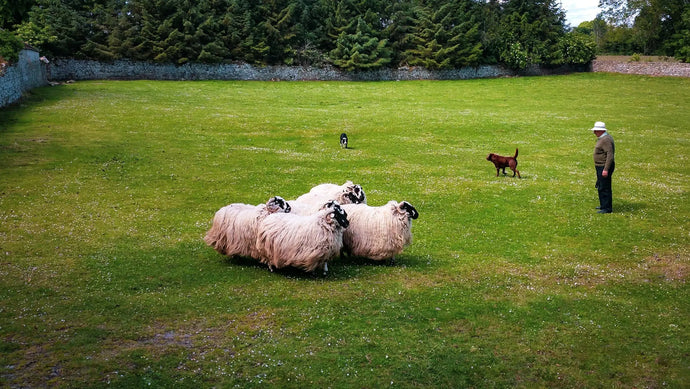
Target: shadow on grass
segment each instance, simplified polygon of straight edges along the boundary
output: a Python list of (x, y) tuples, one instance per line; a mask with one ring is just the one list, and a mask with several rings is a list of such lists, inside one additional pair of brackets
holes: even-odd
[(631, 202), (623, 200), (618, 200), (614, 198), (613, 209), (615, 213), (635, 213), (647, 208), (647, 204), (638, 202)]
[(321, 271), (316, 271), (311, 273), (292, 267), (271, 270), (265, 265), (251, 258), (243, 257), (225, 257), (222, 259), (227, 266), (234, 266), (257, 269), (289, 278), (293, 279), (312, 280), (340, 280), (354, 278), (362, 275), (362, 272), (353, 272), (353, 268), (370, 268), (385, 271), (385, 269), (406, 268), (414, 269), (421, 268), (423, 259), (420, 257), (402, 255), (398, 257), (394, 263), (387, 260), (372, 260), (367, 258), (343, 255), (345, 256), (335, 258), (328, 262), (328, 272), (325, 276)]

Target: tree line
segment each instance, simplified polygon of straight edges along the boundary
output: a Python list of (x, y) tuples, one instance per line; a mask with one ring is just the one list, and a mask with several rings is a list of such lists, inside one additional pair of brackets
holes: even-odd
[(601, 12), (594, 20), (582, 23), (574, 30), (580, 33), (592, 36), (597, 44), (597, 53), (630, 55), (634, 53), (675, 57), (685, 62), (690, 62), (690, 0), (600, 0), (599, 4)]
[(261, 65), (301, 65), (322, 66), (328, 64), (347, 70), (362, 70), (386, 67), (418, 66), (430, 69), (447, 69), (486, 64), (502, 64), (515, 69), (522, 69), (532, 64), (551, 66), (589, 63), (594, 58), (596, 45), (590, 35), (569, 32), (560, 2), (552, 0), (443, 0), (198, 0), (9, 0), (0, 0), (5, 3), (5, 12), (0, 13), (0, 24), (48, 56), (107, 61), (121, 59), (180, 64), (191, 62), (212, 63), (244, 62)]

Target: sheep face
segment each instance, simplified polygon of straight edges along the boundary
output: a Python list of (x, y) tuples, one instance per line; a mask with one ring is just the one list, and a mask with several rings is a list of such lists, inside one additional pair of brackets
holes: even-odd
[(270, 213), (280, 212), (289, 213), (291, 210), (289, 203), (279, 196), (273, 196), (266, 204), (267, 208)]
[(366, 197), (364, 192), (361, 186), (357, 184), (349, 185), (346, 189), (346, 196), (353, 204), (366, 203)]
[(404, 201), (400, 203), (399, 207), (398, 207), (401, 212), (403, 212), (407, 213), (409, 218), (412, 219), (417, 219), (419, 215), (417, 211), (411, 204), (406, 201)]
[(325, 205), (321, 206), (320, 210), (329, 209), (333, 209), (336, 207), (340, 207), (340, 204), (335, 200), (330, 200), (327, 202), (323, 204)]
[(333, 211), (329, 214), (328, 219), (331, 223), (334, 219), (341, 227), (346, 228), (349, 226), (349, 222), (347, 219), (347, 214), (336, 202), (333, 207)]

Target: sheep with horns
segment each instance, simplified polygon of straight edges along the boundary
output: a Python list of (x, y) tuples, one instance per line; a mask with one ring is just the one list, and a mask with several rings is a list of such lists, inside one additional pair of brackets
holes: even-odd
[(395, 256), (401, 253), (405, 247), (409, 245), (412, 239), (411, 228), (412, 220), (417, 219), (419, 215), (416, 209), (406, 201), (401, 202), (391, 201), (385, 205), (374, 207), (363, 204), (351, 204), (343, 205), (342, 208), (347, 212), (350, 225), (343, 235), (343, 252), (353, 256), (368, 258), (374, 260), (381, 260), (388, 259), (392, 265), (395, 261)]
[(348, 227), (347, 215), (336, 201), (331, 201), (328, 206), (316, 213), (309, 215), (300, 215), (284, 213), (275, 213), (263, 219), (258, 225), (256, 245), (260, 262), (267, 264), (270, 270), (288, 267), (294, 267), (310, 273), (321, 269), (325, 275), (328, 270), (327, 262), (339, 254), (343, 244), (343, 230)]
[(217, 211), (213, 219), (212, 226), (208, 231), (204, 239), (206, 243), (220, 253), (229, 256), (237, 256), (257, 258), (258, 254), (256, 250), (256, 236), (258, 223), (271, 214), (282, 213), (288, 214), (291, 210), (289, 203), (279, 196), (273, 196), (266, 203), (255, 206), (250, 204), (236, 203), (230, 204)]
[(290, 201), (293, 207), (292, 213), (302, 215), (308, 215), (319, 211), (322, 205), (329, 200), (334, 200), (341, 204), (366, 204), (366, 196), (361, 186), (350, 181), (346, 181), (343, 185), (339, 185), (327, 183), (318, 185), (312, 188), (309, 192), (302, 195), (296, 199)]

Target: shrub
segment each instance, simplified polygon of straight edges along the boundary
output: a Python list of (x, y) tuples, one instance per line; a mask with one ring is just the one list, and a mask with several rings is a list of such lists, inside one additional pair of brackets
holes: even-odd
[(641, 58), (641, 54), (637, 53), (633, 53), (635, 54), (631, 55), (630, 62), (640, 62)]
[(24, 46), (21, 40), (17, 37), (10, 31), (0, 30), (0, 62), (8, 62), (12, 63), (18, 61), (19, 56), (19, 52), (23, 49)]
[(529, 54), (526, 49), (525, 50), (520, 42), (514, 42), (505, 50), (500, 54), (500, 58), (506, 65), (512, 69), (517, 70), (522, 70), (526, 68), (530, 63), (530, 58)]
[(558, 49), (561, 55), (562, 64), (580, 65), (584, 65), (593, 61), (596, 56), (596, 44), (591, 36), (575, 33), (568, 33), (559, 40)]

